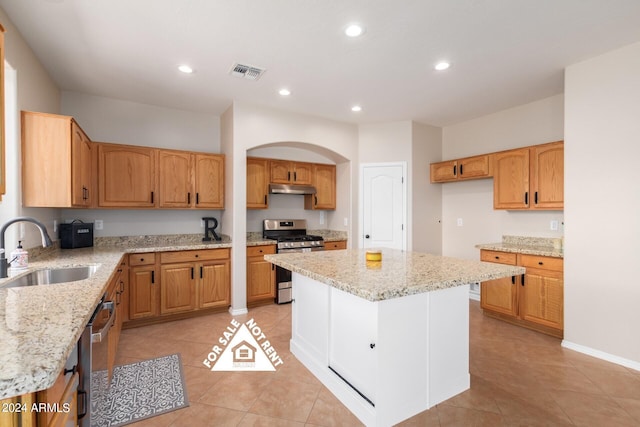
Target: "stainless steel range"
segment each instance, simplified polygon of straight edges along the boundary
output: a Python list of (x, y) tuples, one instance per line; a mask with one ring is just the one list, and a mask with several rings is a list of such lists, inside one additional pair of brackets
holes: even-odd
[[(263, 221), (263, 237), (269, 239), (277, 240), (277, 253), (307, 252), (324, 250), (324, 242), (321, 236), (307, 235), (307, 221), (302, 219), (294, 220), (270, 220), (268, 219)], [(277, 267), (276, 270), (276, 303), (282, 304), (291, 302), (291, 272), (281, 267)]]

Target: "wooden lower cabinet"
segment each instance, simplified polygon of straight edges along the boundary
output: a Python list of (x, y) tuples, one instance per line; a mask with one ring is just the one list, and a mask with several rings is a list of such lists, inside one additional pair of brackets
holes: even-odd
[(228, 307), (230, 303), (230, 248), (177, 251), (129, 255), (128, 322), (138, 323), (148, 320), (160, 319), (167, 316), (184, 314), (210, 308)]
[(156, 258), (154, 253), (145, 253), (143, 254), (133, 254), (129, 255), (129, 319), (132, 320), (157, 316), (159, 311), (157, 305), (159, 287), (157, 283), (157, 275)]
[(247, 247), (247, 306), (253, 306), (275, 302), (276, 290), (276, 275), (275, 266), (269, 262), (264, 260), (264, 254), (276, 254), (276, 249), (275, 245), (262, 245), (258, 246), (251, 246)]
[(339, 240), (341, 241), (336, 241), (324, 242), (324, 249), (327, 250), (338, 250), (347, 249), (347, 241), (345, 240)]
[(563, 337), (563, 259), (552, 257), (501, 252), (497, 251), (481, 250), (481, 261), (522, 266), (526, 268), (525, 275), (482, 282), (481, 289), (481, 306), (485, 314), (558, 337)]

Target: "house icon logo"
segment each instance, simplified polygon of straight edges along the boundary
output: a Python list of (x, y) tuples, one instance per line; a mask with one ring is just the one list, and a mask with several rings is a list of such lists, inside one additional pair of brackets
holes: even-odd
[(243, 340), (232, 348), (233, 359), (233, 363), (234, 367), (250, 367), (255, 366), (256, 347), (250, 344), (245, 340)]
[(250, 319), (243, 324), (232, 318), (230, 325), (224, 331), (216, 343), (210, 347), (210, 350), (202, 364), (212, 371), (275, 371), (277, 366), (282, 365), (284, 361), (261, 328), (254, 319)]

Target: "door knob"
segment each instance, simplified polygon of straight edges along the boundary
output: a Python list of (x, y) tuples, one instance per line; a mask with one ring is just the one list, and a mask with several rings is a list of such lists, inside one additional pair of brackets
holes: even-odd
[(366, 239), (369, 239), (370, 237), (369, 233), (368, 235), (367, 233), (365, 236)]

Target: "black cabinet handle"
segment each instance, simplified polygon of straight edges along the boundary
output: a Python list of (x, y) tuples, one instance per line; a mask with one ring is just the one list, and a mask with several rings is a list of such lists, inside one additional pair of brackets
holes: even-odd
[(498, 260), (501, 258), (499, 256), (495, 256), (495, 259)]
[(196, 204), (199, 204), (199, 194), (197, 191), (196, 196)]
[(543, 265), (543, 262), (541, 261), (538, 262), (539, 265)]
[(456, 173), (457, 167), (455, 164), (453, 167), (453, 175), (456, 176)]
[(315, 204), (317, 207), (318, 201), (317, 196), (314, 196), (315, 200)]
[(529, 201), (528, 203), (528, 192), (525, 192), (525, 199), (524, 201), (525, 205), (528, 205)]
[(371, 349), (375, 348), (375, 343), (372, 343), (369, 345)]
[(512, 284), (515, 284), (515, 276), (512, 276), (511, 278)]
[(273, 264), (271, 264), (271, 267), (272, 271), (275, 270), (275, 265)]
[(297, 172), (294, 171), (294, 182), (297, 181)]
[(287, 180), (290, 181), (291, 179), (291, 173), (292, 172), (288, 171)]
[(523, 288), (525, 285), (525, 274), (522, 274), (522, 282), (521, 284)]
[(460, 175), (463, 175), (463, 165), (460, 165), (459, 172), (460, 170)]
[(71, 369), (67, 369), (65, 368), (63, 372), (63, 375), (67, 375), (68, 373), (75, 374), (77, 371), (77, 365), (74, 365)]
[(264, 198), (264, 203), (266, 206), (267, 202), (267, 196), (265, 193)]
[(202, 280), (203, 276), (203, 266), (200, 266), (200, 277)]
[(191, 278), (193, 281), (194, 277), (194, 269), (195, 268), (191, 267)]
[(191, 204), (191, 195), (189, 191), (188, 194), (188, 204)]
[(154, 284), (155, 282), (155, 271), (151, 271), (151, 283)]
[(369, 233), (368, 235), (367, 233), (365, 236), (366, 239), (369, 239), (370, 237)]
[(154, 193), (155, 192), (151, 191), (151, 201), (150, 201), (153, 205), (154, 201)]
[(538, 193), (537, 190), (534, 194), (534, 204), (538, 204)]

